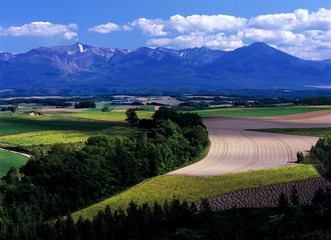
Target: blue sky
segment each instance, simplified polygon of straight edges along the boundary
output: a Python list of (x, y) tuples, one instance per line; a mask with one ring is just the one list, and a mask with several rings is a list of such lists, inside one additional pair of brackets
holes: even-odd
[(166, 1), (156, 0), (123, 0), (119, 1), (107, 0), (85, 1), (69, 0), (65, 1), (41, 0), (0, 0), (0, 51), (19, 53), (41, 46), (70, 45), (78, 41), (85, 44), (98, 47), (135, 49), (142, 46), (179, 48), (202, 47), (208, 47), (213, 49), (230, 50), (249, 44), (255, 41), (263, 41), (281, 50), (305, 59), (331, 59), (331, 0), (281, 0), (277, 1), (255, 0), (233, 0), (229, 1), (219, 0), (170, 0)]

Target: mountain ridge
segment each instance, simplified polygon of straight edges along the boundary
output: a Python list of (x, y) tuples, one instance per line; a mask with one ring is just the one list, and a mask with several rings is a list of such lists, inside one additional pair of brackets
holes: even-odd
[(40, 89), (50, 89), (59, 93), (93, 92), (102, 91), (109, 93), (118, 89), (155, 89), (159, 90), (176, 89), (196, 90), (213, 89), (310, 89), (306, 86), (320, 86), (331, 85), (331, 60), (315, 61), (304, 60), (293, 56), (276, 49), (262, 42), (258, 42), (230, 51), (213, 50), (208, 48), (192, 48), (177, 50), (166, 48), (159, 48), (143, 47), (133, 50), (118, 48), (93, 47), (78, 42), (69, 46), (40, 47), (21, 54), (13, 54), (0, 52), (0, 89), (15, 89), (19, 91), (36, 91)]

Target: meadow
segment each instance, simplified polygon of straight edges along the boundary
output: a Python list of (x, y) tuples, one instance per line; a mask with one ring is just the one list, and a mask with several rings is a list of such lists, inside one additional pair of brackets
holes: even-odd
[(0, 150), (0, 178), (1, 178), (6, 175), (8, 171), (12, 166), (18, 169), (25, 164), (28, 160), (28, 158), (19, 154), (14, 153), (3, 150)]
[[(113, 110), (115, 111), (105, 112), (95, 112), (69, 113), (62, 116), (67, 116), (86, 119), (100, 120), (104, 121), (121, 122), (125, 122), (126, 116), (126, 110)], [(139, 119), (146, 118), (151, 118), (154, 113), (154, 111), (138, 111), (140, 110), (136, 111), (137, 114)]]
[(72, 214), (73, 218), (77, 221), (80, 217), (92, 219), (100, 210), (104, 210), (108, 204), (113, 211), (120, 209), (126, 210), (130, 202), (133, 201), (140, 205), (146, 202), (151, 206), (156, 201), (162, 204), (166, 201), (170, 201), (175, 197), (182, 201), (193, 202), (215, 196), (252, 188), (261, 187), (270, 185), (283, 183), (320, 177), (320, 176), (311, 165), (297, 165), (295, 166), (285, 167), (245, 172), (208, 177), (190, 177), (166, 175), (159, 176), (146, 181), (137, 186), (96, 204), (76, 212)]
[(327, 136), (331, 136), (331, 128), (272, 128), (268, 129), (250, 129), (250, 131), (268, 132), (272, 133), (287, 134), (297, 135), (310, 136), (323, 137)]
[(226, 108), (220, 109), (204, 110), (192, 111), (202, 116), (207, 115), (223, 116), (242, 117), (264, 117), (277, 116), (297, 114), (317, 111), (329, 109), (331, 108), (330, 106), (325, 106), (321, 107), (281, 107), (259, 108)]
[(134, 127), (124, 126), (116, 126), (108, 124), (81, 121), (65, 119), (61, 119), (60, 117), (52, 116), (0, 116), (0, 142), (3, 143), (18, 145), (30, 145), (45, 144), (77, 142), (84, 142), (88, 137), (99, 134), (104, 134), (112, 136), (130, 136), (142, 132), (142, 130)]
[(32, 116), (10, 115), (4, 115), (0, 117), (0, 136), (31, 132), (43, 131), (54, 130), (68, 130), (77, 131), (81, 130), (98, 131), (105, 129), (109, 127), (109, 125), (105, 124), (98, 123), (94, 123), (79, 121), (74, 120), (62, 119), (58, 117), (40, 116)]

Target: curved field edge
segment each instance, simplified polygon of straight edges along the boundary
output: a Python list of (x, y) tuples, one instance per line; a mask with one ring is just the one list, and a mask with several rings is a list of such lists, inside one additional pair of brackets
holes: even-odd
[(323, 107), (280, 107), (258, 108), (239, 108), (219, 109), (191, 111), (193, 112), (203, 116), (206, 115), (206, 116), (211, 115), (219, 116), (240, 117), (265, 117), (278, 116), (298, 114), (312, 112), (316, 111), (327, 110), (331, 108), (331, 106), (327, 106)]
[(300, 135), (307, 136), (313, 136), (320, 137), (331, 136), (331, 127), (327, 127), (329, 128), (279, 128), (259, 129), (247, 129), (250, 131), (266, 132), (284, 134)]
[(8, 171), (12, 166), (16, 168), (17, 170), (25, 164), (28, 160), (28, 158), (17, 153), (13, 153), (5, 150), (0, 150), (0, 178), (6, 175)]
[(130, 202), (133, 201), (140, 205), (146, 202), (151, 206), (156, 200), (162, 205), (166, 200), (170, 200), (175, 197), (182, 201), (186, 201), (189, 203), (216, 196), (246, 189), (254, 188), (283, 183), (320, 177), (320, 176), (312, 166), (308, 165), (298, 165), (293, 166), (269, 169), (245, 172), (208, 177), (189, 177), (168, 175), (164, 175), (153, 178), (135, 187), (96, 204), (76, 212), (71, 215), (76, 222), (81, 217), (91, 219), (101, 211), (105, 209), (108, 204), (113, 211), (121, 209), (126, 210)]

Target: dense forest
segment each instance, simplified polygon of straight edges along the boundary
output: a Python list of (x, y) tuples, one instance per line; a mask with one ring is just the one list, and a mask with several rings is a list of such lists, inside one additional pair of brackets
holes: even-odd
[(1, 192), (0, 225), (0, 239), (31, 239), (37, 236), (36, 229), (47, 221), (67, 214), (96, 202), (150, 177), (165, 173), (196, 158), (207, 146), (209, 142), (207, 132), (199, 116), (191, 113), (182, 114), (164, 107), (156, 111), (152, 120), (141, 121), (148, 127), (147, 133), (140, 136), (131, 138), (121, 137), (112, 138), (102, 135), (95, 136), (88, 139), (84, 147), (80, 150), (75, 150), (72, 145), (56, 144), (50, 150), (47, 155), (37, 155), (18, 171), (12, 168), (3, 179), (0, 188)]

